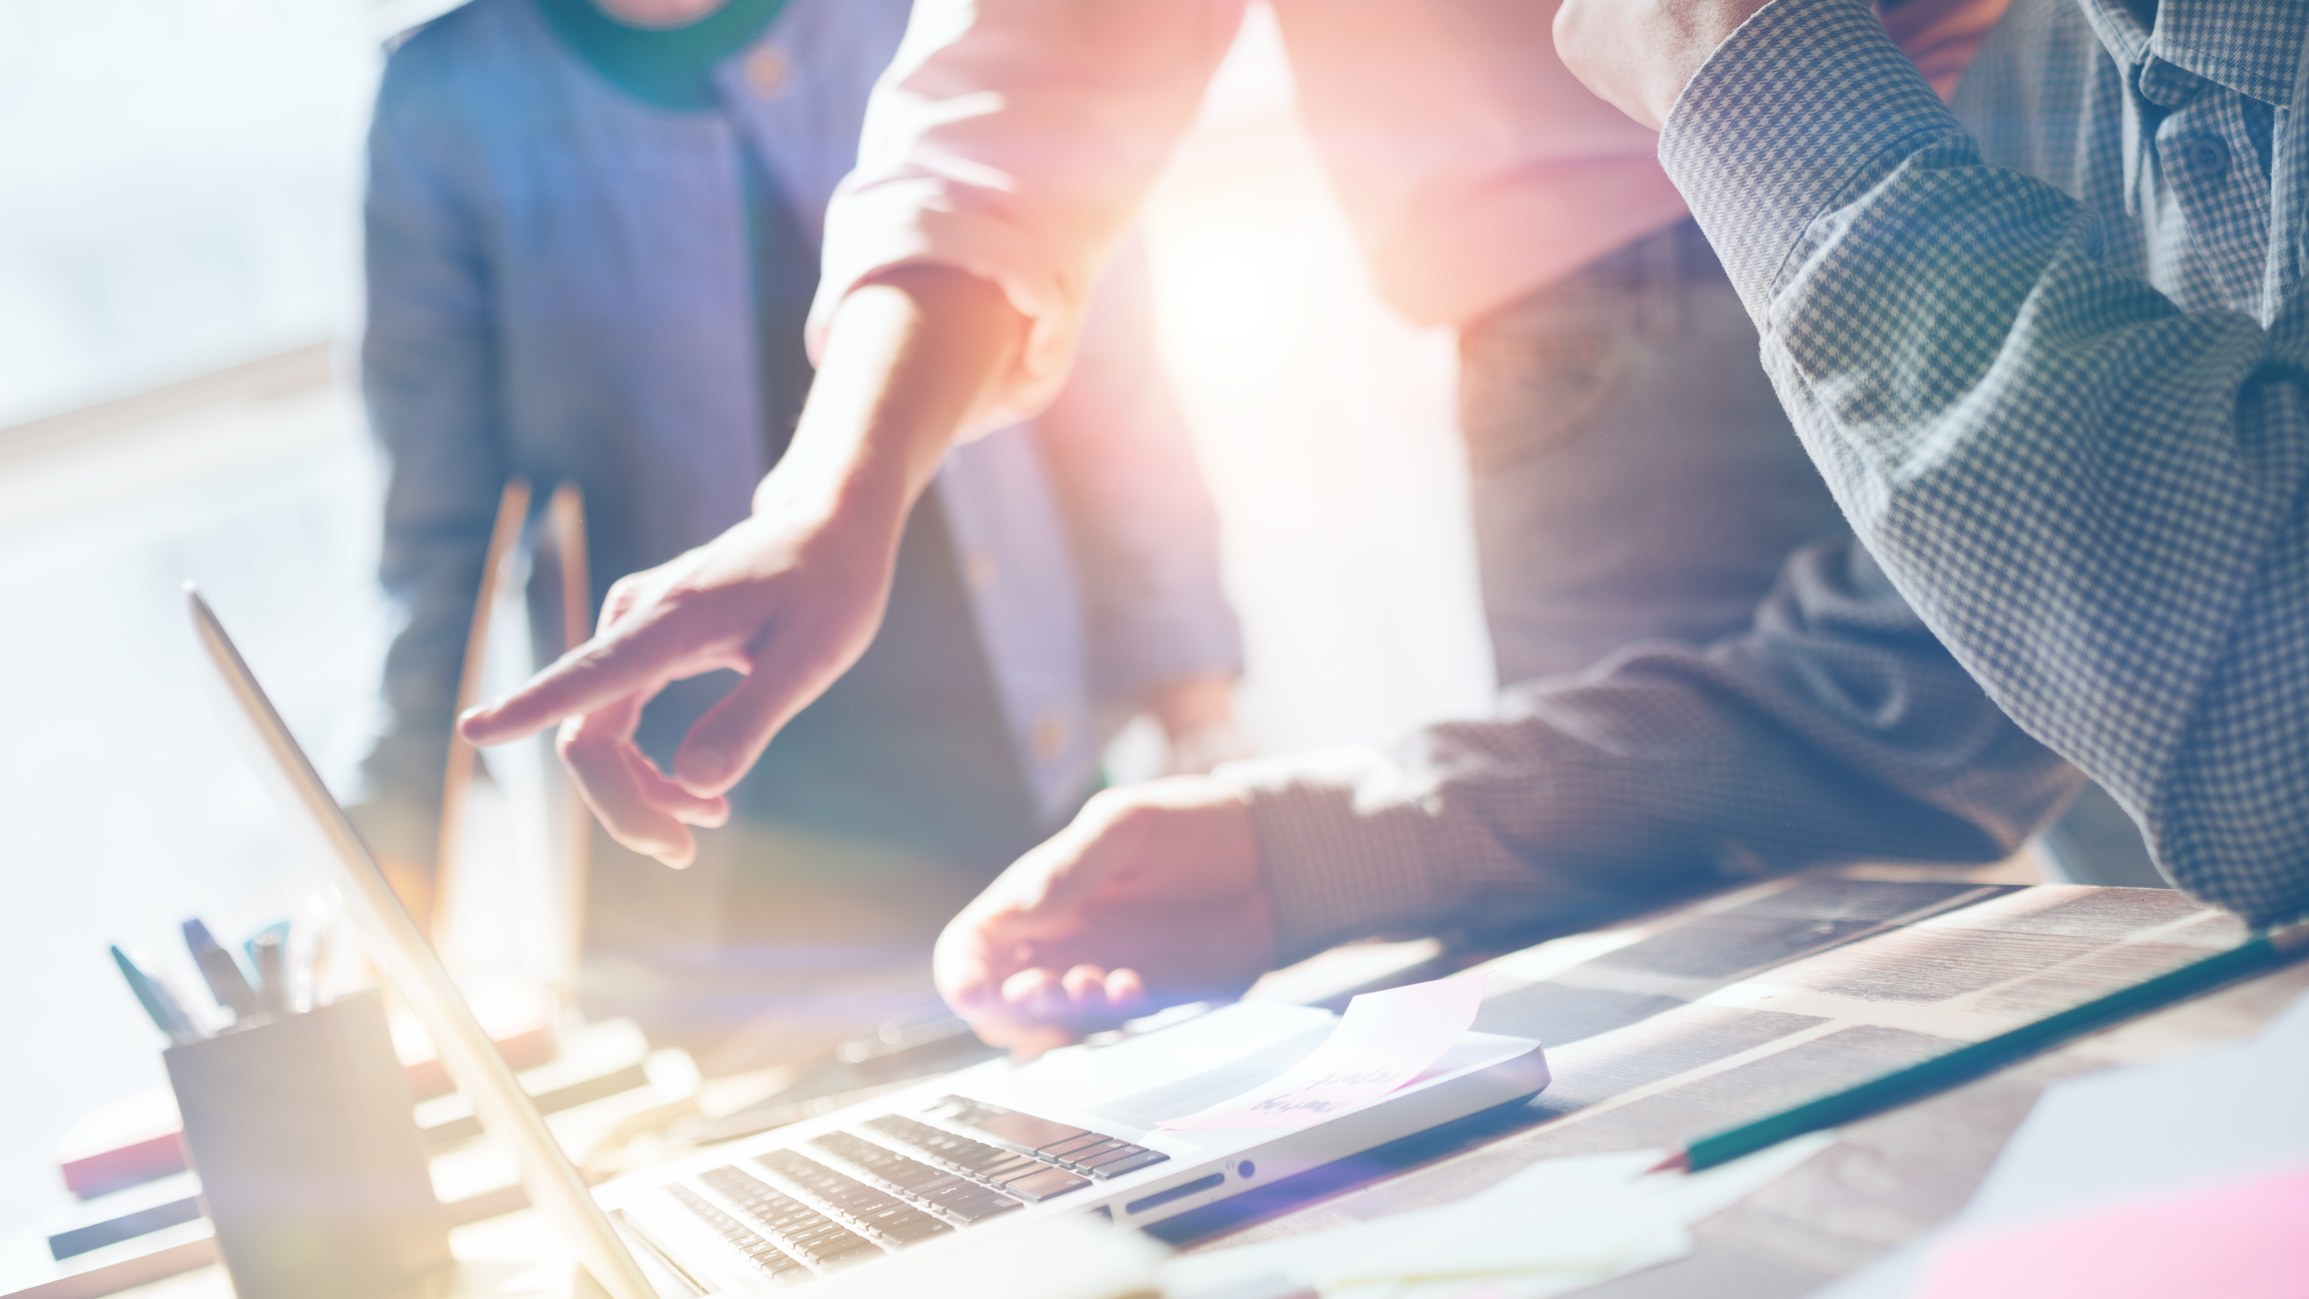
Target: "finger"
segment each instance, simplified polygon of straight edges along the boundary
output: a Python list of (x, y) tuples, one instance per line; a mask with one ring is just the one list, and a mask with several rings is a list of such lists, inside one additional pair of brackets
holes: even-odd
[(1074, 1032), (1085, 1033), (1114, 1027), (1136, 1014), (1143, 998), (1144, 984), (1133, 970), (1108, 971), (1095, 965), (1081, 964), (1070, 968), (1061, 980), (1067, 994), (1066, 1026)]
[[(694, 825), (717, 826), (726, 822), (730, 810), (725, 798), (700, 798), (668, 780), (632, 741), (646, 701), (630, 695), (596, 711), (566, 719), (556, 738), (556, 750), (566, 764), (584, 764), (588, 771), (598, 770), (629, 781), (646, 804)], [(612, 753), (620, 766), (610, 767)]]
[(627, 574), (616, 580), (605, 595), (597, 622), (596, 637), (607, 634), (629, 617), (651, 592), (643, 574)]
[(1000, 982), (989, 979), (964, 989), (946, 988), (945, 994), (949, 1007), (967, 1023), (981, 1040), (992, 1047), (1027, 1048), (1026, 1058), (1061, 1042), (1053, 1040), (1052, 1027), (1021, 1014), (1003, 995)]
[(638, 710), (629, 705), (571, 719), (563, 728), (557, 747), (581, 794), (614, 839), (629, 848), (677, 868), (688, 865), (694, 854), (694, 839), (678, 817), (649, 804), (644, 768), (655, 770), (630, 742), (631, 724), (624, 714)]
[(1106, 971), (1098, 966), (1084, 964), (1073, 966), (1060, 979), (1066, 997), (1063, 1017), (1068, 1024), (1083, 1025), (1102, 1022), (1110, 1012), (1106, 989)]
[(1067, 991), (1060, 977), (1050, 969), (1037, 967), (1020, 971), (1003, 982), (1000, 996), (1018, 1019), (1031, 1023), (1063, 1023), (1068, 1007)]
[(1149, 1005), (1149, 994), (1143, 976), (1135, 969), (1124, 968), (1110, 972), (1105, 981), (1105, 989), (1108, 1002), (1120, 1019), (1133, 1018), (1145, 1012)]
[(609, 634), (597, 636), (562, 656), (506, 698), (468, 710), (459, 720), (459, 733), (479, 747), (522, 738), (575, 715), (595, 713), (627, 695), (653, 696), (663, 683), (682, 674), (679, 669), (696, 648), (687, 634), (691, 621), (663, 611), (654, 616), (640, 615)]
[(1022, 970), (1005, 981), (993, 1004), (982, 1008), (986, 1014), (979, 1034), (988, 1044), (1009, 1047), (1014, 1061), (1024, 1063), (1046, 1052), (1079, 1040), (1079, 1034), (1064, 1016), (1067, 994), (1059, 976), (1047, 969)]
[(678, 750), (674, 765), (674, 778), (694, 793), (721, 795), (745, 775), (777, 733), (793, 716), (814, 701), (847, 666), (836, 658), (793, 647), (798, 636), (774, 638), (753, 655), (754, 662), (744, 679), (692, 726)]

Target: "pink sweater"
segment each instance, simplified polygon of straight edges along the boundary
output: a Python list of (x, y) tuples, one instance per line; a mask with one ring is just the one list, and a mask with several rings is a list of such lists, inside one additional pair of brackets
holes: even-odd
[[(1090, 287), (1196, 112), (1206, 85), (1241, 24), (1246, 0), (918, 0), (909, 34), (869, 108), (859, 162), (828, 210), (824, 277), (812, 329), (817, 342), (833, 304), (863, 279), (903, 263), (955, 265), (996, 283), (1033, 326), (1028, 345), (971, 427), (987, 429), (1035, 412), (1057, 391)], [(1464, 323), (1686, 214), (1685, 205), (1656, 162), (1656, 136), (1587, 92), (1558, 61), (1550, 35), (1556, 0), (1272, 0), (1294, 69), (1303, 121), (1334, 182), (1382, 294), (1419, 324)], [(1944, 95), (2007, 0), (1908, 0), (1891, 11), (1890, 25)]]

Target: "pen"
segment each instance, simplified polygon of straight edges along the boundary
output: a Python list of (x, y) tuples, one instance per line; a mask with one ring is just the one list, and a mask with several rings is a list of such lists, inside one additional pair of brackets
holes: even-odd
[(194, 918), (182, 921), (182, 931), (188, 948), (216, 1000), (238, 1020), (253, 1016), (261, 1012), (257, 996), (237, 962), (216, 940), (201, 919)]
[(255, 989), (259, 1003), (265, 1013), (276, 1016), (293, 1013), (285, 951), (289, 928), (288, 921), (282, 921), (257, 932), (243, 944), (256, 978)]
[(1649, 1170), (1701, 1171), (1803, 1134), (1853, 1121), (1953, 1086), (2069, 1040), (2275, 966), (2309, 943), (2309, 923), (2258, 934), (2243, 944), (2049, 1016), (1791, 1108), (1705, 1136)]
[(139, 1002), (156, 1025), (177, 1044), (182, 1045), (199, 1040), (200, 1034), (178, 1001), (165, 985), (148, 975), (126, 955), (118, 945), (109, 948), (111, 956)]

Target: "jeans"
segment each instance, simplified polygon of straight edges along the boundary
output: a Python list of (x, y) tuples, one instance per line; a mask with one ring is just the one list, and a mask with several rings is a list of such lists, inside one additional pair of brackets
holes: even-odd
[[(1788, 555), (1809, 541), (1849, 531), (1759, 365), (1755, 329), (1702, 235), (1689, 220), (1639, 240), (1463, 328), (1458, 418), (1470, 461), (1479, 571), (1487, 623), (1501, 685), (1583, 669), (1630, 642), (1659, 638), (1697, 646), (1745, 629)], [(2162, 882), (2136, 829), (2102, 790), (2090, 787), (2043, 837), (2059, 874), (2076, 883), (2155, 886)]]
[(1460, 423), (1469, 456), (1481, 587), (1501, 684), (1583, 669), (1628, 642), (1659, 638), (1699, 645), (1745, 628), (1792, 550), (1846, 529), (1839, 511), (1788, 422), (1757, 360), (1757, 337), (1744, 309), (1697, 228), (1688, 221), (1642, 239), (1465, 327), (1461, 335)]

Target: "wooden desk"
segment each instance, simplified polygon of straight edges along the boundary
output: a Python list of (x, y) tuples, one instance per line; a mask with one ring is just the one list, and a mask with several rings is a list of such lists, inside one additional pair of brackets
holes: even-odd
[[(1959, 1212), (2044, 1088), (2062, 1079), (2107, 1068), (2184, 1056), (2250, 1034), (2309, 989), (2309, 963), (2297, 965), (2145, 1017), (1954, 1090), (1844, 1128), (1835, 1146), (1752, 1197), (1695, 1227), (1699, 1248), (1685, 1259), (1581, 1292), (1596, 1299), (1793, 1299), (1813, 1292)], [(1337, 1194), (1247, 1227), (1177, 1242), (1191, 1253), (1338, 1227), (1410, 1209), (1457, 1201), (1491, 1186), (1536, 1160), (1569, 1152), (1556, 1123), (1521, 1129), (1512, 1115), (1433, 1136), (1430, 1151), (1403, 1151), (1419, 1162), (1376, 1183)]]
[[(2309, 989), (2309, 964), (2300, 964), (2159, 1012), (1957, 1089), (1844, 1129), (1836, 1146), (1748, 1200), (1696, 1226), (1697, 1251), (1682, 1260), (1582, 1292), (1603, 1299), (1701, 1295), (1734, 1299), (1807, 1296), (1962, 1209), (2040, 1092), (2051, 1082), (2100, 1069), (2182, 1056), (2248, 1035)], [(1383, 1166), (1350, 1174), (1363, 1184), (1325, 1195), (1301, 1185), (1295, 1203), (1247, 1226), (1214, 1225), (1198, 1216), (1162, 1233), (1190, 1252), (1217, 1249), (1325, 1229), (1464, 1198), (1545, 1157), (1598, 1150), (1574, 1117), (1545, 1123), (1513, 1110), (1451, 1125), (1380, 1152)], [(454, 1238), (463, 1273), (438, 1295), (557, 1299), (568, 1293), (568, 1268), (535, 1261), (565, 1256), (534, 1214), (519, 1213), (460, 1229)], [(215, 1268), (125, 1293), (148, 1299), (225, 1299), (230, 1289)]]

